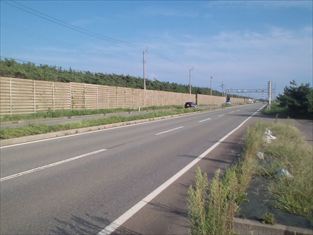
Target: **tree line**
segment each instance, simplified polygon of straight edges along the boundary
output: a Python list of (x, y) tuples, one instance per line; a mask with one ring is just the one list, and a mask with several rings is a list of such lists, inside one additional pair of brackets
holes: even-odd
[[(37, 65), (31, 62), (21, 63), (13, 59), (0, 59), (0, 76), (12, 77), (26, 79), (42, 80), (60, 82), (73, 82), (94, 84), (135, 88), (143, 89), (143, 82), (142, 78), (129, 75), (125, 75), (101, 73), (95, 73), (88, 71), (79, 71), (70, 69), (64, 69), (61, 67), (45, 65)], [(157, 90), (184, 93), (189, 93), (189, 86), (183, 84), (173, 83), (147, 79), (146, 84), (147, 89), (152, 90)], [(210, 94), (210, 89), (201, 87), (192, 87), (192, 93), (203, 94)], [(221, 92), (212, 89), (212, 94), (218, 96), (222, 96)]]
[(294, 117), (306, 117), (313, 118), (313, 88), (308, 84), (304, 84), (298, 85), (295, 81), (291, 81), (289, 86), (284, 87), (284, 92), (277, 97), (277, 101), (279, 102), (279, 106), (285, 108), (288, 113), (289, 116)]

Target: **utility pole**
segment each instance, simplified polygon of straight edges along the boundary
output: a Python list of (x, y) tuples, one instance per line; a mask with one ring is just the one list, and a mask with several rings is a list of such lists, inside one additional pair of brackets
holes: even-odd
[(272, 108), (271, 107), (272, 99), (272, 81), (268, 81), (268, 109)]
[(222, 90), (222, 94), (224, 97), (224, 85), (223, 80), (221, 86)]
[(145, 69), (146, 71), (145, 66), (146, 62), (145, 58), (145, 54), (147, 51), (147, 49), (146, 49), (144, 50), (143, 51), (143, 78), (144, 86), (144, 90), (146, 90), (146, 72)]
[(145, 66), (146, 62), (145, 57), (145, 53), (147, 53), (147, 49), (144, 49), (143, 52), (143, 74), (144, 90), (144, 95), (143, 106), (145, 106), (146, 102), (146, 70)]
[(210, 94), (212, 97), (212, 82), (213, 76), (210, 76)]
[(189, 93), (191, 97), (191, 72), (193, 69), (193, 67), (189, 69)]

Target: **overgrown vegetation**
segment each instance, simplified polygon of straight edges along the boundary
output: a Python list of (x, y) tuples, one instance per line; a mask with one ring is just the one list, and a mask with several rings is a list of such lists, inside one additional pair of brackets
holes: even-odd
[(305, 84), (297, 85), (296, 81), (291, 81), (289, 87), (285, 87), (284, 93), (277, 97), (277, 103), (272, 105), (271, 109), (263, 111), (266, 114), (272, 114), (281, 116), (300, 117), (309, 118), (313, 118), (313, 88), (309, 84)]
[[(313, 149), (303, 138), (298, 130), (290, 124), (281, 124), (277, 123), (269, 126), (277, 136), (277, 140), (265, 147), (265, 154), (267, 158), (267, 164), (262, 164), (261, 173), (265, 171), (265, 175), (270, 183), (269, 189), (274, 196), (277, 207), (289, 213), (300, 215), (313, 222), (313, 170)], [(277, 174), (281, 169), (286, 169), (293, 177), (282, 177)]]
[(267, 212), (263, 215), (262, 222), (266, 224), (271, 224), (271, 225), (275, 224), (275, 217), (272, 213), (268, 212)]
[[(41, 65), (36, 65), (33, 63), (20, 63), (11, 59), (0, 59), (0, 76), (4, 76), (28, 79), (30, 79), (63, 82), (75, 82), (105, 85), (125, 87), (136, 88), (143, 88), (142, 78), (136, 77), (129, 75), (108, 74), (102, 73), (95, 73), (88, 71), (77, 71), (70, 69), (67, 70), (57, 66)], [(180, 84), (147, 79), (146, 84), (147, 89), (154, 90), (168, 91), (184, 93), (189, 93), (189, 86)], [(210, 89), (201, 87), (192, 87), (192, 93), (196, 94), (210, 94)], [(212, 95), (222, 96), (221, 92), (212, 89)]]
[[(239, 162), (229, 168), (222, 177), (219, 169), (209, 185), (207, 175), (198, 168), (196, 172), (195, 185), (190, 187), (188, 191), (188, 208), (191, 227), (191, 234), (197, 234), (216, 235), (220, 234), (227, 235), (233, 234), (233, 218), (238, 210), (240, 205), (246, 198), (246, 192), (252, 177), (265, 177), (267, 182), (268, 188), (272, 195), (276, 207), (289, 213), (303, 216), (313, 222), (313, 151), (312, 146), (305, 142), (298, 130), (290, 124), (272, 123), (258, 123), (248, 130), (245, 139), (244, 150)], [(270, 143), (265, 143), (263, 138), (266, 127), (278, 138)], [(263, 215), (262, 222), (270, 224), (275, 223), (275, 215), (269, 212)], [(265, 160), (257, 159), (256, 156), (258, 151), (263, 151), (265, 156)], [(291, 176), (283, 175), (279, 173), (282, 168), (290, 172)]]
[[(27, 120), (31, 119), (52, 118), (62, 117), (66, 117), (81, 116), (85, 115), (104, 114), (122, 112), (127, 112), (138, 111), (138, 109), (127, 109), (117, 108), (115, 109), (96, 109), (66, 110), (57, 110), (53, 111), (51, 110), (43, 112), (32, 113), (28, 114), (24, 114), (4, 115), (0, 116), (0, 122), (11, 121)], [(180, 110), (178, 109), (184, 109), (184, 107), (182, 106), (170, 105), (172, 106), (154, 106), (141, 108), (142, 111), (165, 110), (174, 109)]]
[(155, 106), (155, 110), (143, 114), (139, 114), (134, 116), (112, 116), (107, 118), (103, 118), (94, 120), (85, 120), (78, 122), (73, 123), (56, 125), (52, 126), (44, 125), (31, 125), (24, 127), (13, 128), (1, 129), (0, 132), (0, 139), (6, 139), (20, 137), (30, 135), (40, 134), (58, 131), (74, 129), (86, 127), (102, 125), (128, 121), (158, 117), (179, 114), (200, 111), (197, 109), (185, 109), (180, 107), (176, 108), (174, 107), (166, 110), (157, 110)]
[(210, 185), (208, 183), (207, 175), (198, 168), (196, 172), (195, 186), (191, 186), (188, 191), (188, 208), (191, 227), (191, 234), (221, 235), (219, 234), (228, 235), (233, 234), (233, 218), (239, 207), (239, 205), (245, 198), (245, 192), (256, 166), (254, 157), (262, 142), (262, 134), (264, 126), (260, 123), (248, 130), (246, 135), (244, 152), (240, 161), (236, 164), (228, 169), (223, 177), (218, 169)]

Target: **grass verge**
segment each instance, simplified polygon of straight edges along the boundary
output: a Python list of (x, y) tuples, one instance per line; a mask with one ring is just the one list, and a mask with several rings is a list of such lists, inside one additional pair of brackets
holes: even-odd
[[(216, 235), (221, 234), (228, 235), (233, 234), (233, 218), (239, 209), (240, 203), (246, 200), (246, 192), (252, 177), (265, 177), (269, 186), (267, 190), (271, 193), (275, 205), (274, 206), (286, 212), (293, 214), (302, 216), (313, 222), (313, 151), (312, 146), (305, 142), (299, 131), (289, 123), (288, 124), (276, 123), (258, 123), (247, 130), (245, 138), (244, 150), (239, 161), (228, 169), (223, 176), (218, 170), (209, 185), (206, 174), (197, 169), (195, 180), (195, 185), (190, 187), (188, 191), (188, 204), (189, 218), (191, 226), (191, 234), (199, 234)], [(263, 137), (266, 128), (269, 128), (278, 139), (269, 143), (265, 143)], [(275, 215), (268, 213), (263, 218), (264, 222), (270, 224), (275, 222)], [(282, 176), (279, 173), (281, 169), (287, 169), (293, 177)], [(264, 152), (265, 159), (261, 160), (256, 157), (258, 151)]]
[(256, 166), (254, 157), (258, 149), (262, 143), (262, 137), (263, 125), (259, 123), (253, 127), (248, 129), (245, 139), (245, 146), (243, 154), (240, 161), (228, 169), (222, 177), (219, 169), (216, 173), (209, 186), (207, 175), (198, 168), (196, 172), (195, 186), (190, 186), (188, 193), (188, 208), (191, 227), (191, 234), (197, 235), (201, 234), (212, 235), (224, 235), (233, 234), (233, 218), (239, 207), (240, 202), (245, 199), (245, 191), (250, 181)]
[(49, 126), (47, 125), (31, 125), (23, 127), (2, 129), (0, 131), (0, 139), (6, 139), (20, 137), (29, 135), (42, 134), (52, 132), (88, 127), (109, 124), (136, 120), (143, 119), (152, 118), (171, 115), (196, 112), (200, 110), (196, 109), (172, 108), (161, 110), (156, 109), (150, 112), (133, 116), (112, 116), (107, 118), (103, 118), (94, 120), (84, 120), (79, 122)]
[[(81, 116), (85, 115), (104, 114), (110, 113), (125, 112), (138, 111), (138, 109), (133, 109), (118, 108), (114, 109), (94, 109), (88, 110), (90, 109), (72, 110), (56, 110), (54, 111), (50, 110), (43, 112), (39, 112), (27, 114), (4, 115), (0, 115), (0, 122), (11, 121), (27, 120), (34, 119), (55, 118), (60, 117), (64, 117)], [(172, 105), (170, 106), (153, 106), (141, 108), (141, 110), (146, 111), (166, 110), (173, 109), (183, 109), (183, 107), (181, 106), (176, 105)]]
[(266, 108), (262, 110), (262, 113), (266, 115), (279, 117), (280, 118), (284, 118), (288, 117), (288, 115), (287, 108), (279, 106), (279, 104), (275, 102), (273, 102), (270, 109)]
[[(313, 170), (313, 147), (306, 142), (299, 131), (290, 123), (287, 124), (277, 123), (267, 126), (273, 131), (277, 137), (277, 141), (265, 146), (264, 149), (266, 160), (261, 162), (260, 161), (258, 174), (266, 178), (269, 183), (269, 190), (273, 195), (275, 202), (275, 206), (286, 212), (302, 216), (309, 220), (313, 223)], [(280, 177), (277, 173), (282, 169), (286, 169), (293, 177)]]

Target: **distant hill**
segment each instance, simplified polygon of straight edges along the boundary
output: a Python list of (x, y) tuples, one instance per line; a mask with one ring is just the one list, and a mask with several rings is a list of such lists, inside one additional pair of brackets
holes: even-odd
[[(94, 73), (87, 71), (77, 71), (70, 69), (67, 70), (60, 67), (45, 65), (36, 65), (33, 63), (20, 63), (12, 59), (0, 59), (0, 76), (13, 77), (27, 79), (44, 80), (48, 81), (67, 82), (74, 82), (94, 84), (125, 87), (134, 88), (143, 88), (143, 82), (142, 78), (127, 75), (123, 75), (99, 73)], [(175, 83), (163, 82), (156, 80), (148, 80), (146, 82), (147, 89), (154, 90), (168, 91), (184, 93), (189, 93), (189, 86)], [(192, 93), (205, 94), (209, 94), (210, 92), (209, 88), (192, 87)], [(222, 96), (221, 92), (213, 90), (213, 95)]]

